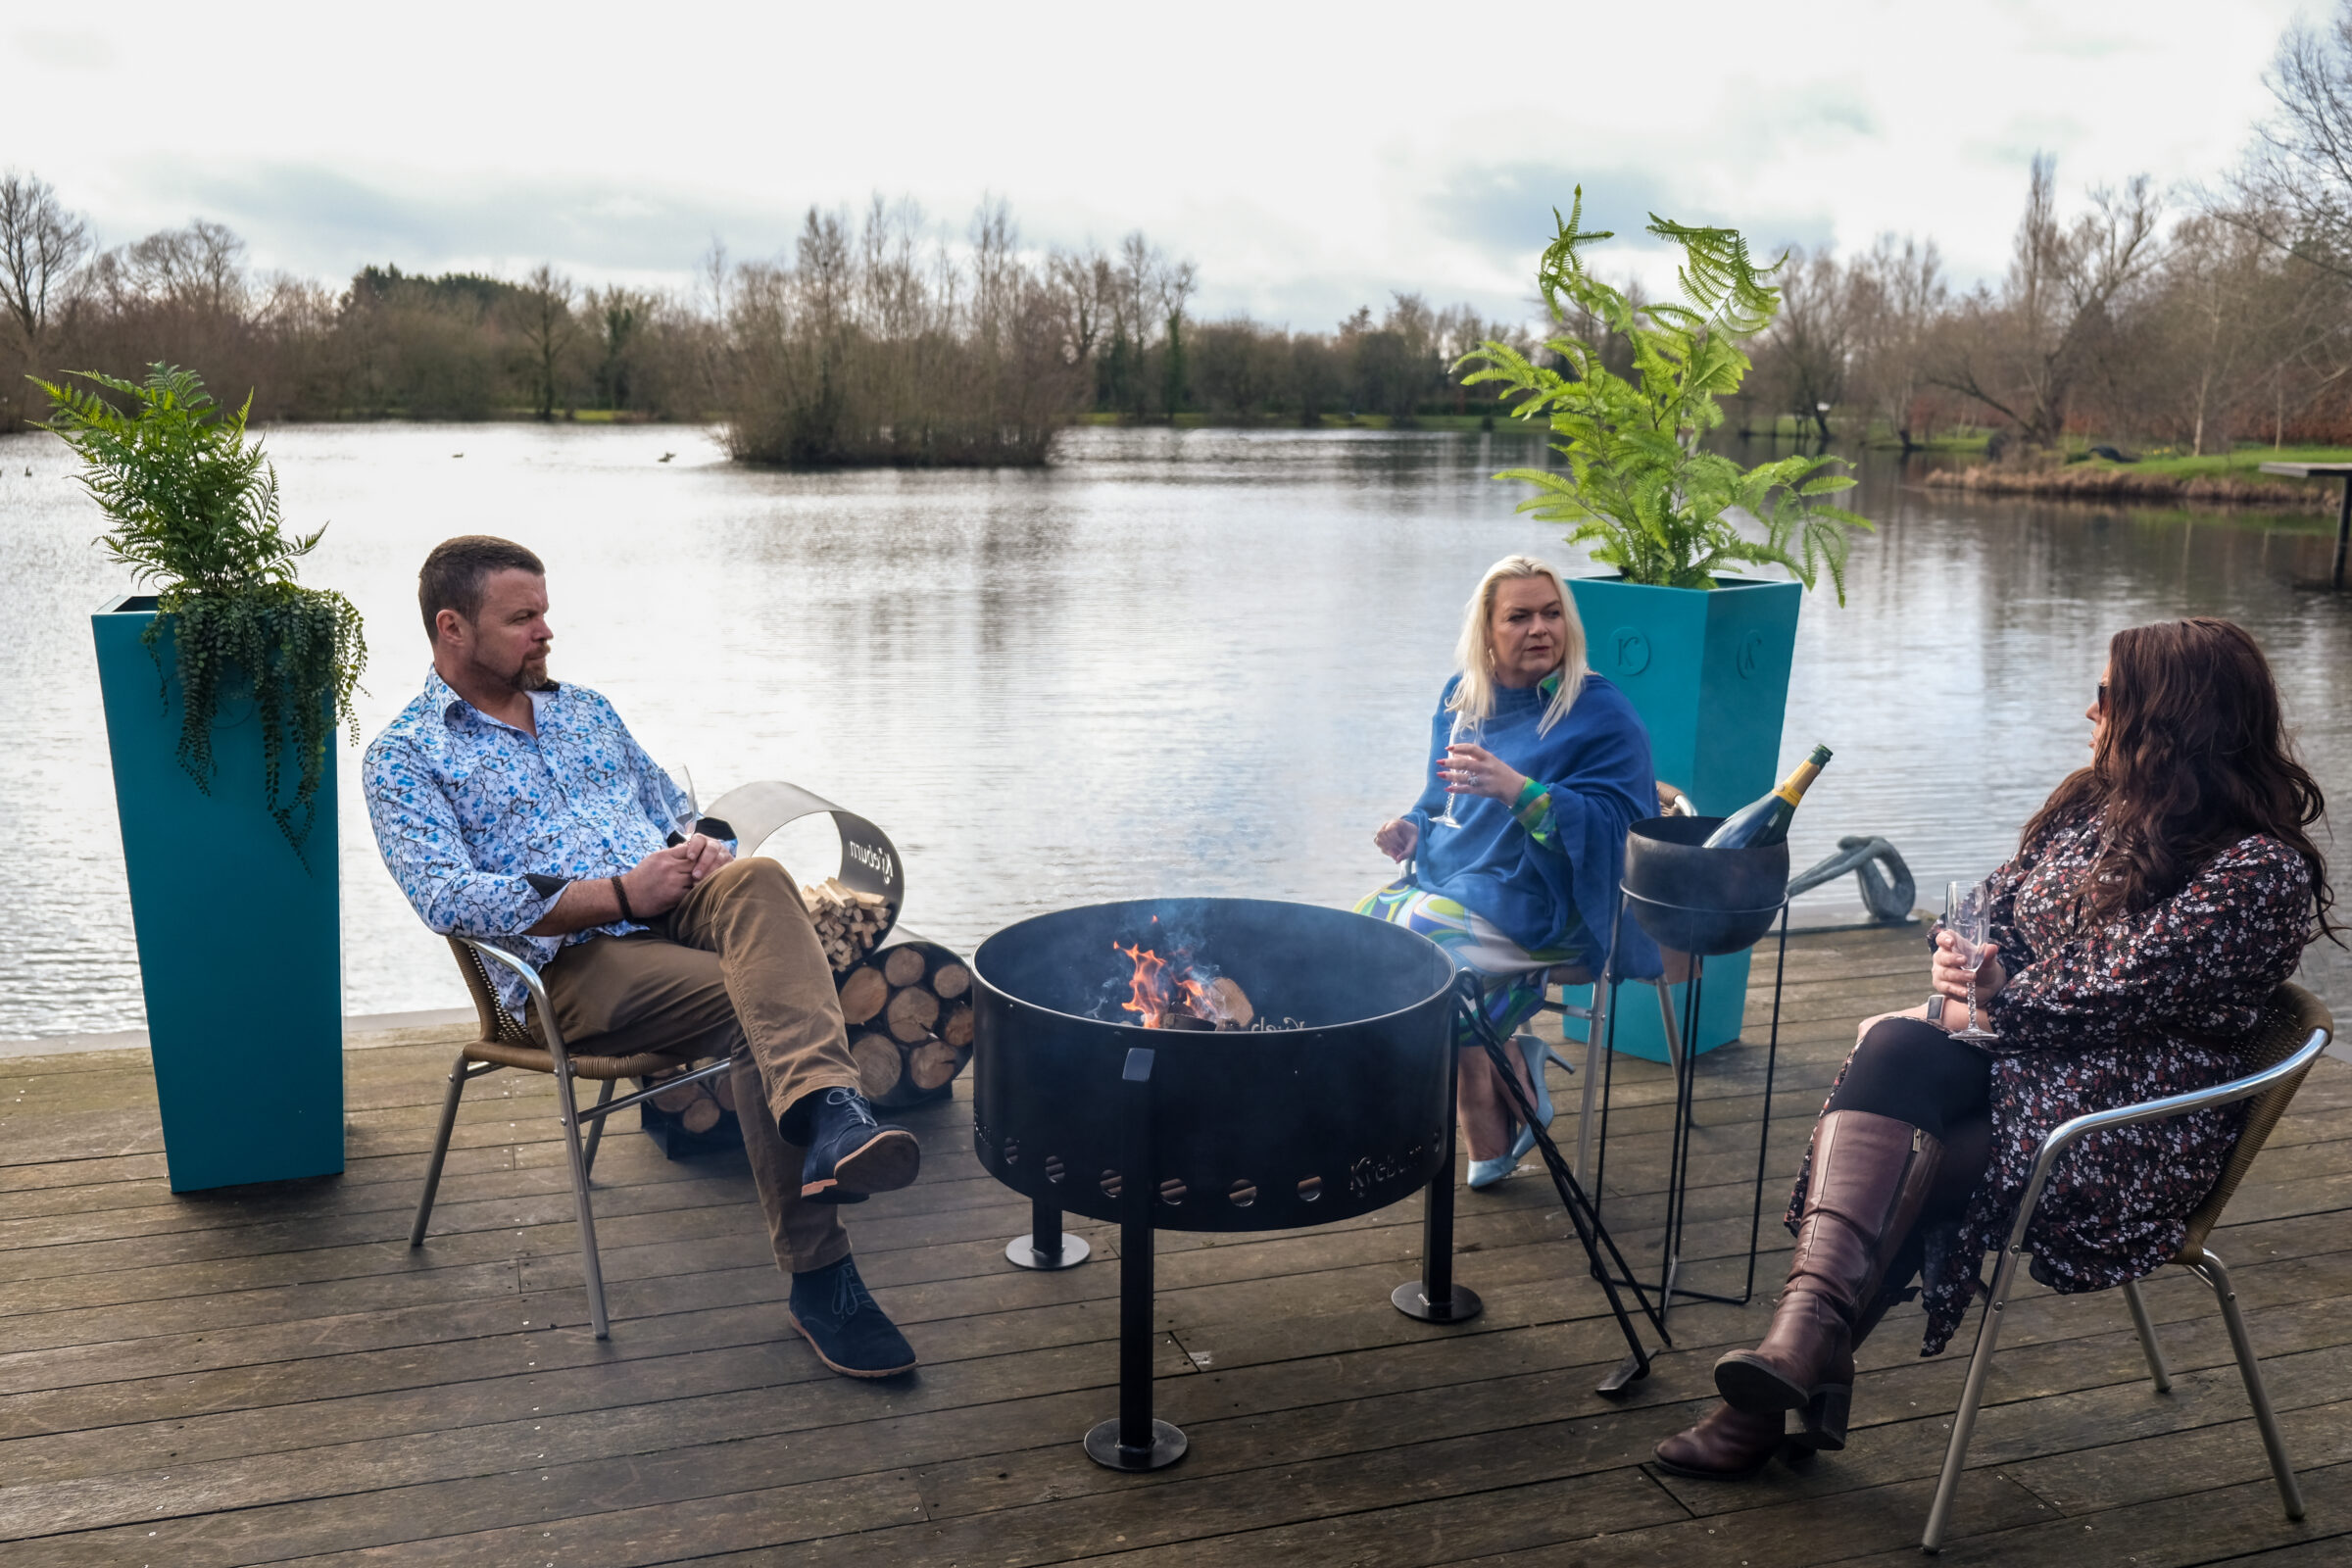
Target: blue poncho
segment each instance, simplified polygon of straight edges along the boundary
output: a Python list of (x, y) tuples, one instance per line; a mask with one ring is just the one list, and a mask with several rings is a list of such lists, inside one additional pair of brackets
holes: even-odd
[[(1610, 909), (1615, 909), (1629, 825), (1657, 813), (1647, 732), (1623, 693), (1603, 677), (1588, 673), (1573, 707), (1547, 733), (1537, 733), (1557, 678), (1530, 688), (1501, 688), (1477, 742), (1548, 793), (1548, 809), (1514, 810), (1511, 805), (1486, 796), (1452, 796), (1458, 829), (1431, 823), (1448, 799), (1436, 771), (1452, 737), (1453, 713), (1444, 706), (1460, 677), (1448, 681), (1433, 719), (1425, 790), (1407, 816), (1419, 832), (1414, 881), (1421, 889), (1454, 899), (1529, 951), (1573, 949), (1597, 968)], [(1651, 977), (1662, 971), (1656, 948), (1630, 920), (1621, 922), (1617, 969), (1625, 977)]]

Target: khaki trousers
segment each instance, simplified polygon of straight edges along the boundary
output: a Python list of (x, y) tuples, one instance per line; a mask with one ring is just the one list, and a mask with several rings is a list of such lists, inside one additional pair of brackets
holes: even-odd
[(851, 1245), (833, 1204), (804, 1202), (800, 1196), (804, 1150), (783, 1140), (777, 1118), (802, 1096), (832, 1087), (858, 1088), (832, 974), (793, 878), (773, 858), (737, 858), (700, 883), (650, 932), (593, 939), (565, 947), (541, 974), (567, 1049), (616, 1055), (649, 1051), (731, 1057), (733, 1086), (745, 1146), (779, 1267), (792, 1273), (822, 1268), (849, 1254)]

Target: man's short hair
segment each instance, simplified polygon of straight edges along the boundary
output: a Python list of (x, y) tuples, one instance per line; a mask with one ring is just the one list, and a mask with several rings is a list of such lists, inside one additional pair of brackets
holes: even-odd
[(514, 542), (492, 536), (470, 535), (446, 539), (429, 553), (419, 572), (418, 600), (428, 640), (437, 640), (437, 614), (443, 608), (455, 611), (469, 623), (478, 619), (488, 576), (500, 570), (520, 569), (544, 577), (545, 565), (533, 552)]

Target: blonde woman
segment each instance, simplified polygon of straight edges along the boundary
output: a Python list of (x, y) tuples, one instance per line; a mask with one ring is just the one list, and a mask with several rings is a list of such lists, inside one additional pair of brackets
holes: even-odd
[[(1642, 723), (1622, 692), (1585, 666), (1586, 639), (1572, 601), (1556, 569), (1533, 558), (1511, 555), (1488, 569), (1466, 607), (1455, 665), (1434, 714), (1426, 786), (1412, 808), (1375, 831), (1375, 845), (1407, 869), (1358, 906), (1357, 911), (1404, 925), (1436, 940), (1458, 965), (1483, 975), (1487, 1016), (1503, 1035), (1515, 1032), (1544, 998), (1544, 970), (1574, 961), (1598, 971), (1608, 956), (1607, 932), (1629, 825), (1656, 810), (1649, 745)], [(1488, 1188), (1507, 1176), (1534, 1142), (1532, 1129), (1514, 1129), (1506, 1093), (1465, 1030), (1457, 1061), (1460, 1116), (1473, 1188)], [(1539, 1058), (1514, 1062), (1542, 1119), (1550, 1119)], [(1654, 972), (1655, 952), (1629, 925), (1623, 940), (1644, 951), (1623, 955), (1634, 974)]]

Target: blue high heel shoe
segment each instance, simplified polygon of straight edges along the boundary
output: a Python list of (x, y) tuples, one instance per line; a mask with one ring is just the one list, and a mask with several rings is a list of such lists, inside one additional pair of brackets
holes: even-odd
[(1526, 1063), (1533, 1088), (1533, 1102), (1536, 1112), (1536, 1123), (1522, 1126), (1505, 1161), (1493, 1162), (1514, 1167), (1535, 1146), (1537, 1126), (1548, 1129), (1554, 1118), (1554, 1108), (1544, 1069), (1548, 1059), (1558, 1059), (1547, 1043), (1533, 1034), (1521, 1033), (1513, 1037), (1512, 1043), (1520, 1052)]
[(1473, 1190), (1483, 1190), (1494, 1186), (1510, 1175), (1516, 1167), (1518, 1156), (1513, 1154), (1498, 1158), (1484, 1160), (1473, 1159), (1468, 1163), (1467, 1186)]

